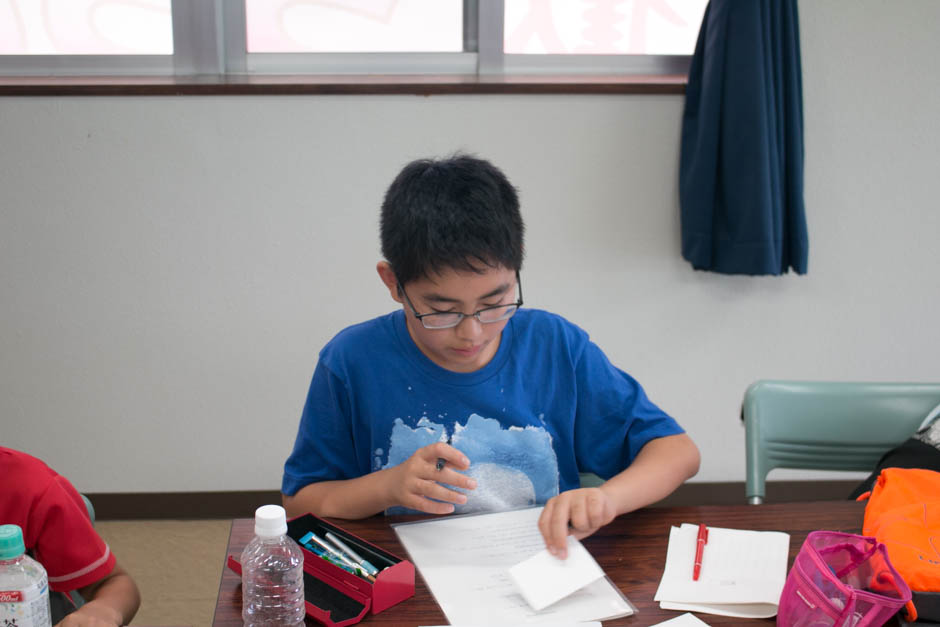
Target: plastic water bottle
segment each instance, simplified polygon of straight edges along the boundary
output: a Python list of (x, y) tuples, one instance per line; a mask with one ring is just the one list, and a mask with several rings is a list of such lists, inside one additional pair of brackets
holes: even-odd
[(255, 537), (246, 547), (241, 555), (243, 608), (242, 615), (245, 627), (303, 626), (305, 611), (303, 581), (303, 555), (297, 543), (287, 536), (286, 512), (280, 505), (266, 505), (257, 509), (255, 515)]
[(23, 538), (22, 530), (18, 525), (7, 524), (0, 526), (0, 625), (20, 627), (51, 627), (49, 594), (47, 574), (43, 566), (26, 554)]

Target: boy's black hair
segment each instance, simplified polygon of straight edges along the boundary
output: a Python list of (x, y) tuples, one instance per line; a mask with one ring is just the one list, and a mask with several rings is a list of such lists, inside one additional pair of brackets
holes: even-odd
[(380, 227), (382, 252), (401, 284), (448, 269), (482, 272), (487, 268), (503, 267), (517, 271), (522, 268), (524, 225), (520, 212), (517, 193), (501, 170), (485, 160), (467, 155), (459, 154), (445, 159), (423, 159), (414, 161), (405, 166), (388, 188), (382, 205)]

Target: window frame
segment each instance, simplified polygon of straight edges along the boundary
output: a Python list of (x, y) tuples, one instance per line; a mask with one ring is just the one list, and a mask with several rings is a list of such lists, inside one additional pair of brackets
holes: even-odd
[(328, 75), (413, 76), (452, 76), (465, 83), (468, 79), (484, 83), (516, 76), (540, 76), (543, 83), (552, 76), (604, 76), (629, 80), (631, 76), (646, 77), (655, 83), (657, 78), (687, 74), (692, 56), (680, 55), (532, 55), (503, 53), (504, 0), (464, 0), (464, 47), (475, 51), (431, 53), (247, 53), (245, 40), (246, 20), (244, 3), (239, 0), (171, 0), (173, 31), (173, 55), (0, 55), (0, 77), (143, 76), (170, 78), (201, 76), (205, 82), (249, 81), (264, 82), (266, 77), (289, 75), (316, 77)]

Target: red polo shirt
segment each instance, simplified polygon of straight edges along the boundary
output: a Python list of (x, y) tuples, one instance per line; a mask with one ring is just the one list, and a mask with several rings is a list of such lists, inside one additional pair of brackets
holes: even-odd
[(26, 548), (46, 569), (51, 590), (66, 591), (80, 588), (104, 578), (114, 569), (116, 561), (108, 546), (94, 530), (82, 498), (68, 480), (59, 475), (39, 459), (18, 451), (0, 447), (0, 524), (16, 524), (22, 528)]

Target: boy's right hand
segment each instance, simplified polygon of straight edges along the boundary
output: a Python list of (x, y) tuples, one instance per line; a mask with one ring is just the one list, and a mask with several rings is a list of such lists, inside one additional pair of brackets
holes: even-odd
[[(392, 469), (392, 477), (391, 494), (395, 504), (422, 512), (433, 514), (446, 514), (454, 512), (455, 504), (466, 504), (467, 498), (464, 494), (448, 488), (444, 484), (469, 490), (476, 488), (476, 481), (457, 471), (468, 470), (470, 463), (466, 456), (455, 448), (441, 441), (418, 449), (409, 459)], [(444, 460), (443, 468), (438, 469), (438, 460)]]

